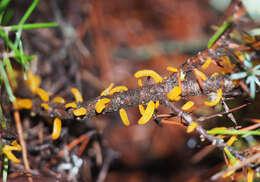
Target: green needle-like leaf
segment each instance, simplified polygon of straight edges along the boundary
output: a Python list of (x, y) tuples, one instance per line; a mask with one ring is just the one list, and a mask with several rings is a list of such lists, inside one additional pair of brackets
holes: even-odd
[(14, 96), (10, 85), (9, 82), (8, 78), (3, 65), (2, 61), (0, 61), (0, 68), (1, 76), (4, 82), (4, 84), (6, 88), (9, 98), (10, 101), (13, 102), (15, 101), (15, 97)]
[(227, 135), (246, 135), (244, 134), (253, 135), (260, 135), (260, 131), (259, 130), (249, 131), (232, 130), (231, 130), (215, 129), (207, 131), (208, 134), (212, 134)]
[(208, 43), (208, 48), (211, 48), (213, 45), (219, 38), (227, 29), (232, 23), (233, 21), (232, 17), (230, 18), (220, 27), (218, 29), (215, 33), (210, 39)]

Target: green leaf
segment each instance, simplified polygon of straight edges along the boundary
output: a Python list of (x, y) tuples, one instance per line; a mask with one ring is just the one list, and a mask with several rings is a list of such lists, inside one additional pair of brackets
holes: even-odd
[(8, 9), (4, 14), (2, 19), (1, 24), (2, 25), (4, 26), (8, 24), (12, 18), (14, 14), (14, 11), (10, 9)]
[(12, 102), (16, 101), (15, 100), (15, 98), (12, 91), (8, 78), (3, 65), (2, 61), (0, 61), (0, 66), (1, 78), (3, 79), (5, 87), (6, 87), (7, 93), (9, 97), (9, 100)]
[(247, 73), (245, 72), (237, 72), (239, 73), (235, 73), (231, 75), (230, 74), (230, 79), (233, 80), (241, 79), (246, 77), (247, 75)]
[(251, 135), (260, 135), (260, 131), (258, 130), (249, 131), (233, 130), (228, 130), (218, 129), (215, 129), (207, 131), (208, 134), (212, 134), (227, 135), (246, 135), (244, 134)]
[(232, 17), (230, 18), (223, 24), (222, 25), (222, 26), (218, 28), (218, 29), (215, 33), (210, 39), (208, 43), (208, 48), (211, 48), (213, 45), (219, 38), (227, 29), (232, 23), (233, 22), (233, 18)]
[(0, 26), (0, 30), (5, 31), (16, 31), (20, 29), (23, 30), (35, 29), (42, 28), (46, 28), (57, 27), (58, 25), (58, 23), (54, 22), (48, 22), (44, 23), (35, 23), (31, 24), (15, 25), (3, 27)]
[(3, 182), (7, 182), (8, 170), (8, 159), (4, 154), (3, 156), (3, 177), (2, 175)]
[(7, 71), (10, 76), (11, 80), (13, 86), (16, 87), (17, 85), (15, 78), (13, 69), (9, 58), (4, 58), (3, 63), (7, 69)]
[(34, 10), (37, 5), (39, 1), (40, 0), (34, 0), (33, 2), (27, 10), (22, 18), (19, 23), (19, 25), (21, 25), (25, 23), (28, 18), (31, 14), (33, 10)]
[(1, 12), (6, 8), (10, 1), (11, 0), (2, 0), (0, 3), (0, 12)]
[(256, 36), (260, 35), (260, 28), (256, 28), (251, 30), (248, 32), (251, 36)]

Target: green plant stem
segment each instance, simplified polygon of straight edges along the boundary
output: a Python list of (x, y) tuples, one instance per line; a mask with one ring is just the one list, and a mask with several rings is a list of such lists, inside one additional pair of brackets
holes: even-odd
[[(1, 105), (0, 106), (0, 118), (1, 126), (3, 129), (7, 129), (7, 124), (5, 120), (4, 116)], [(1, 143), (1, 142), (0, 141), (0, 143)]]
[(13, 69), (9, 58), (4, 58), (3, 63), (5, 67), (6, 65), (7, 70), (11, 80), (11, 82), (13, 86), (14, 87), (18, 86), (17, 85), (15, 78)]
[(220, 27), (218, 29), (215, 33), (210, 39), (208, 43), (208, 48), (211, 48), (213, 45), (219, 38), (227, 29), (232, 23), (233, 22), (233, 18), (232, 17), (230, 18)]
[(0, 36), (3, 37), (7, 45), (15, 54), (14, 59), (15, 57), (16, 61), (20, 63), (24, 68), (25, 70), (27, 65), (23, 64), (21, 61), (22, 57), (25, 57), (27, 59), (32, 59), (33, 57), (34, 56), (30, 56), (22, 54), (21, 53), (9, 39), (6, 32), (4, 32), (0, 30)]
[(21, 25), (25, 23), (28, 18), (31, 14), (33, 10), (34, 10), (37, 5), (39, 0), (34, 0), (33, 2), (27, 10), (24, 15), (20, 21), (18, 25)]
[(247, 131), (231, 130), (210, 130), (206, 132), (209, 134), (214, 134), (229, 135), (260, 135), (260, 131)]
[(9, 4), (10, 0), (2, 0), (0, 3), (0, 12), (1, 12), (5, 9), (8, 4)]
[(3, 177), (2, 175), (3, 182), (6, 182), (7, 181), (8, 171), (8, 159), (4, 154), (3, 157), (3, 175), (2, 173)]
[(0, 68), (1, 76), (4, 82), (9, 98), (11, 102), (14, 102), (15, 101), (15, 97), (14, 96), (10, 85), (9, 82), (8, 78), (3, 65), (2, 61), (0, 61)]
[(19, 25), (5, 26), (7, 27), (0, 26), (0, 30), (7, 32), (12, 31), (16, 31), (20, 29), (24, 30), (35, 29), (42, 28), (46, 28), (57, 27), (58, 25), (58, 23), (54, 22), (49, 22), (45, 23), (41, 23), (25, 24)]

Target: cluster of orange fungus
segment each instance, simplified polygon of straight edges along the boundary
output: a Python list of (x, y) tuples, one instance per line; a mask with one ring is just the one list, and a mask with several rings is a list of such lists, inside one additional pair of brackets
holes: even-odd
[(53, 104), (54, 103), (58, 103), (63, 104), (66, 102), (65, 99), (59, 96), (55, 97), (52, 99)]
[(187, 127), (187, 131), (185, 132), (190, 133), (194, 131), (198, 125), (198, 123), (194, 122), (193, 122)]
[(189, 110), (192, 106), (193, 108), (194, 102), (190, 101), (187, 102), (182, 106), (182, 110), (187, 111), (185, 110)]
[(53, 128), (52, 135), (52, 139), (55, 140), (59, 138), (61, 131), (62, 123), (60, 119), (59, 118), (55, 118), (53, 122)]
[(32, 92), (32, 93), (36, 93), (38, 88), (39, 88), (39, 87), (41, 83), (41, 78), (38, 76), (29, 71), (27, 73), (27, 78), (26, 83), (29, 87)]
[(207, 58), (203, 65), (200, 67), (203, 69), (207, 69), (208, 68), (212, 61), (212, 59), (211, 58)]
[(16, 98), (15, 104), (17, 109), (31, 109), (32, 107), (32, 101), (29, 99)]
[(20, 145), (18, 144), (16, 140), (12, 142), (11, 145), (4, 145), (3, 149), (2, 147), (2, 152), (6, 155), (8, 159), (16, 163), (19, 163), (20, 161), (20, 160), (16, 158), (16, 156), (11, 152), (14, 151), (21, 151), (22, 149)]
[(106, 98), (104, 98), (99, 100), (98, 100), (95, 106), (95, 109), (97, 113), (101, 113), (105, 107), (106, 104), (110, 102), (110, 99)]
[(217, 105), (220, 101), (222, 98), (222, 89), (218, 89), (217, 91), (217, 95), (215, 99), (211, 101), (205, 101), (204, 104), (211, 107)]
[(47, 102), (49, 101), (49, 95), (46, 91), (41, 88), (37, 88), (36, 90), (36, 94), (40, 97), (42, 101)]
[(113, 88), (114, 84), (115, 83), (111, 83), (106, 89), (101, 92), (100, 96), (104, 96), (109, 95), (110, 90)]
[(125, 109), (121, 108), (119, 111), (120, 116), (122, 121), (125, 126), (129, 126), (130, 125), (130, 121), (129, 120), (126, 112)]
[(81, 107), (81, 108), (73, 110), (74, 117), (75, 115), (77, 117), (86, 115), (87, 112), (85, 108), (83, 107)]
[(178, 69), (170, 66), (169, 65), (166, 69), (169, 71), (174, 72), (178, 72)]
[(142, 77), (149, 76), (150, 76), (158, 83), (163, 81), (163, 79), (159, 74), (152, 70), (141, 70), (137, 72), (134, 74), (134, 77), (138, 79)]
[(194, 71), (194, 73), (198, 76), (203, 80), (206, 80), (207, 78), (207, 76), (202, 72), (195, 68)]
[(74, 88), (71, 88), (71, 92), (72, 92), (75, 98), (76, 102), (83, 102), (83, 98), (81, 94), (78, 89)]
[(74, 102), (70, 102), (72, 103), (67, 103), (65, 106), (66, 109), (71, 108), (77, 108), (77, 104)]
[(129, 89), (125, 86), (118, 86), (114, 88), (109, 91), (109, 95), (113, 95), (114, 93), (123, 91), (127, 91)]
[(138, 124), (145, 124), (151, 119), (155, 109), (155, 103), (153, 101), (149, 101), (145, 110), (143, 113), (142, 117), (139, 119)]
[(171, 91), (167, 93), (167, 96), (170, 101), (176, 101), (180, 100), (181, 96), (180, 98), (180, 95), (182, 92), (181, 88), (179, 86), (175, 86), (177, 87), (174, 87)]
[(49, 109), (49, 105), (46, 103), (42, 103), (41, 106), (44, 110), (48, 111)]

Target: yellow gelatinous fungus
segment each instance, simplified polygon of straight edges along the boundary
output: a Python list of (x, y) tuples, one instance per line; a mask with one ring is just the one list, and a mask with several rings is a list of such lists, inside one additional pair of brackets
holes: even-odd
[(74, 102), (70, 102), (72, 103), (67, 103), (65, 106), (66, 110), (68, 108), (77, 108), (77, 104)]
[(176, 101), (180, 100), (180, 95), (182, 92), (181, 88), (179, 86), (175, 86), (177, 87), (174, 87), (171, 91), (167, 93), (167, 96), (170, 101)]
[(244, 54), (242, 52), (238, 51), (234, 53), (236, 54), (236, 55), (241, 62), (245, 60), (246, 59)]
[(125, 86), (118, 86), (114, 88), (109, 91), (109, 95), (113, 95), (114, 93), (123, 91), (127, 91), (129, 89)]
[(53, 98), (51, 102), (56, 103), (64, 104), (66, 102), (65, 99), (59, 96), (57, 96)]
[(41, 88), (37, 88), (36, 91), (37, 95), (41, 98), (42, 101), (47, 102), (49, 101), (49, 95), (46, 91)]
[(235, 135), (233, 136), (228, 140), (226, 144), (229, 146), (232, 146), (235, 141), (237, 140), (237, 136)]
[(41, 106), (44, 110), (48, 111), (49, 109), (49, 105), (46, 103), (42, 103)]
[(106, 104), (110, 102), (110, 99), (106, 98), (104, 98), (99, 100), (98, 100), (95, 106), (95, 109), (97, 113), (101, 113), (105, 107)]
[(211, 77), (215, 77), (219, 75), (219, 73), (217, 72), (215, 72), (209, 77), (213, 78)]
[(21, 161), (15, 157), (15, 155), (11, 152), (14, 151), (21, 151), (22, 149), (20, 145), (16, 142), (16, 140), (12, 142), (11, 145), (4, 145), (3, 149), (2, 147), (2, 152), (6, 155), (8, 159), (16, 163), (18, 163)]
[(161, 76), (159, 74), (152, 70), (141, 70), (137, 72), (134, 74), (134, 77), (138, 79), (145, 76), (149, 76), (153, 77), (156, 82), (159, 83), (157, 82), (162, 82), (163, 80)]
[(138, 105), (139, 109), (139, 110), (142, 116), (144, 114), (145, 110), (143, 106), (144, 105)]
[(198, 123), (194, 122), (193, 122), (187, 127), (187, 131), (185, 132), (190, 133), (194, 131), (198, 125)]
[(202, 72), (195, 68), (194, 71), (194, 73), (198, 76), (203, 80), (206, 80), (207, 78), (207, 76)]
[(85, 108), (84, 107), (80, 107), (80, 108), (73, 111), (74, 116), (78, 116), (77, 117), (86, 115), (86, 111), (87, 112)]
[(60, 119), (59, 118), (55, 118), (53, 122), (53, 128), (52, 135), (52, 139), (55, 140), (59, 138), (61, 131), (62, 123)]
[(29, 71), (27, 73), (27, 80), (25, 82), (29, 87), (32, 92), (32, 93), (36, 93), (38, 88), (39, 88), (39, 87), (41, 83), (41, 78), (33, 73)]
[(203, 65), (202, 64), (201, 68), (204, 69), (208, 68), (212, 61), (212, 59), (211, 58), (207, 58)]
[(141, 87), (143, 86), (142, 81), (141, 79), (138, 79), (138, 86)]
[(155, 105), (153, 101), (149, 101), (145, 110), (141, 118), (139, 119), (138, 124), (143, 125), (141, 124), (145, 124), (151, 119), (155, 109)]
[(248, 168), (247, 178), (247, 182), (253, 182), (254, 176), (254, 170), (252, 168)]
[(222, 98), (222, 89), (218, 89), (217, 92), (217, 97), (212, 101), (205, 101), (204, 104), (211, 107), (217, 105), (220, 101)]
[(121, 108), (119, 111), (120, 115), (122, 121), (125, 126), (129, 126), (130, 125), (130, 121), (129, 120), (126, 112), (125, 109)]
[(186, 102), (182, 107), (182, 110), (186, 111), (187, 110), (191, 108), (194, 104), (194, 103), (195, 102), (190, 101)]
[(77, 88), (71, 88), (71, 92), (72, 92), (75, 98), (76, 102), (83, 102), (83, 98), (81, 94)]
[(159, 101), (156, 101), (155, 106), (156, 109), (159, 107), (160, 103)]
[(166, 69), (169, 71), (174, 72), (178, 72), (178, 69), (170, 66), (169, 65)]
[[(229, 57), (227, 56), (222, 56), (221, 59), (227, 66), (228, 68), (233, 69), (235, 66), (235, 64), (232, 64)], [(244, 55), (243, 54), (243, 56), (244, 56)]]
[(32, 101), (29, 99), (16, 98), (15, 104), (17, 109), (31, 109), (32, 107)]
[(111, 83), (106, 89), (101, 92), (100, 96), (104, 96), (109, 95), (110, 90), (113, 88), (114, 84), (115, 83)]

